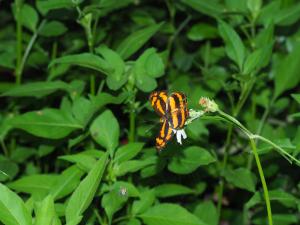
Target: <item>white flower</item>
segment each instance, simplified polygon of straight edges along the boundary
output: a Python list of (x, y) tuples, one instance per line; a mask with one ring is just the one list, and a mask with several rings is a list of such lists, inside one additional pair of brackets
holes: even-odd
[(181, 145), (182, 145), (182, 138), (185, 139), (187, 138), (187, 136), (184, 130), (185, 129), (177, 130), (173, 129), (174, 134), (176, 134), (176, 138), (178, 143)]

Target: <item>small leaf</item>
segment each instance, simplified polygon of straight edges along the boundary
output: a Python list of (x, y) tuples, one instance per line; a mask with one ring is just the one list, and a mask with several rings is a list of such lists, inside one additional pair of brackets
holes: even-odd
[(47, 37), (54, 37), (62, 35), (66, 32), (67, 32), (68, 28), (62, 23), (58, 21), (52, 20), (54, 21), (49, 21), (45, 23), (45, 24), (39, 31), (39, 35)]
[(188, 31), (187, 35), (190, 40), (197, 41), (201, 41), (207, 39), (216, 38), (218, 35), (218, 31), (214, 26), (204, 23), (200, 23), (193, 25), (189, 31)]
[(122, 146), (116, 150), (116, 155), (115, 153), (114, 161), (120, 164), (121, 163), (129, 160), (135, 157), (142, 149), (144, 145), (144, 143), (138, 142), (133, 142), (135, 143), (130, 143)]
[(293, 60), (300, 57), (300, 43), (296, 42), (291, 52), (286, 56), (282, 59), (277, 60), (278, 65), (275, 69), (275, 89), (274, 98), (276, 98), (280, 96), (283, 92), (297, 86), (300, 80), (300, 76), (298, 74), (300, 70), (300, 65), (297, 60)]
[(114, 174), (115, 172), (116, 176), (122, 176), (128, 173), (132, 173), (142, 169), (143, 168), (150, 165), (154, 164), (156, 161), (156, 157), (150, 157), (146, 159), (142, 161), (143, 160), (132, 160), (126, 161), (122, 163), (119, 165), (115, 165), (114, 170)]
[(56, 214), (53, 197), (50, 195), (48, 195), (45, 199), (37, 204), (37, 208), (35, 214), (36, 216), (35, 221), (35, 225), (59, 225), (61, 224), (59, 219), (57, 215)]
[(9, 189), (4, 185), (0, 183), (0, 220), (3, 224), (8, 225), (32, 225), (32, 220), (31, 216), (22, 200), (19, 196)]
[(99, 46), (101, 47), (96, 48), (96, 52), (102, 55), (105, 60), (109, 66), (109, 67), (114, 69), (107, 74), (107, 78), (106, 81), (109, 88), (113, 90), (117, 90), (126, 83), (127, 79), (127, 77), (125, 73), (125, 64), (123, 60), (118, 53), (110, 49), (106, 46), (104, 45)]
[(19, 192), (21, 192), (44, 197), (48, 194), (58, 178), (58, 175), (50, 175), (43, 174), (39, 175), (35, 175), (25, 176), (8, 184), (8, 187)]
[(198, 0), (181, 0), (181, 2), (189, 6), (195, 10), (204, 14), (210, 16), (217, 18), (224, 12), (224, 6), (220, 4), (216, 1)]
[(53, 81), (51, 82), (33, 82), (26, 84), (19, 85), (12, 88), (2, 94), (1, 95), (1, 96), (20, 97), (35, 97), (40, 98), (50, 94), (59, 90), (67, 91), (68, 92), (70, 91), (70, 87), (67, 83), (60, 81)]
[(118, 146), (120, 129), (118, 121), (110, 110), (106, 110), (93, 121), (90, 128), (90, 132), (93, 138), (97, 143), (105, 148), (112, 154), (116, 147)]
[(181, 224), (188, 225), (203, 225), (207, 224), (203, 222), (191, 213), (184, 208), (179, 205), (171, 204), (163, 203), (165, 204), (160, 204), (156, 205), (149, 209), (144, 213), (139, 216), (144, 222), (147, 225), (156, 225), (160, 224), (167, 225), (183, 225)]
[(255, 183), (254, 175), (248, 169), (244, 168), (237, 168), (239, 169), (231, 170), (226, 170), (224, 175), (227, 181), (237, 187), (240, 188), (247, 190), (251, 192), (255, 192)]
[(224, 41), (226, 46), (225, 47), (227, 55), (237, 64), (241, 72), (242, 70), (245, 57), (245, 48), (243, 43), (241, 39), (234, 29), (226, 23), (225, 22), (220, 20), (218, 26), (219, 32), (222, 37)]
[(97, 71), (101, 72), (107, 75), (112, 68), (107, 65), (107, 63), (104, 59), (99, 56), (89, 53), (80, 53), (82, 54), (77, 54), (64, 56), (53, 60), (51, 62), (48, 67), (51, 67), (58, 64), (63, 64), (76, 65), (96, 70)]
[(279, 11), (274, 18), (275, 19), (275, 23), (282, 26), (287, 26), (291, 25), (295, 23), (299, 20), (300, 16), (300, 4), (298, 3), (299, 4), (294, 4), (287, 8), (284, 8)]
[(44, 15), (48, 13), (48, 11), (55, 9), (67, 8), (71, 8), (75, 6), (75, 4), (70, 0), (37, 0), (37, 7), (42, 14)]
[(56, 109), (44, 109), (44, 110), (33, 112), (29, 112), (22, 115), (18, 115), (13, 118), (10, 123), (14, 128), (18, 128), (24, 130), (33, 135), (40, 137), (52, 139), (59, 139), (64, 137), (68, 135), (73, 131), (82, 128), (82, 125), (78, 124), (73, 118), (60, 110)]
[(203, 202), (202, 202), (195, 208), (194, 213), (196, 216), (204, 222), (210, 225), (217, 225), (218, 223), (218, 213), (216, 208), (213, 202), (211, 201), (205, 201)]
[(53, 197), (56, 200), (64, 197), (71, 193), (77, 187), (80, 182), (80, 178), (82, 177), (83, 173), (80, 169), (77, 168), (77, 166), (71, 166), (62, 172), (57, 179), (57, 180), (53, 185), (50, 191), (50, 193)]
[(143, 46), (161, 27), (163, 23), (159, 23), (159, 24), (152, 25), (148, 27), (139, 30), (131, 34), (124, 40), (120, 43), (116, 51), (119, 53), (124, 60), (127, 59)]
[(88, 155), (86, 155), (83, 153), (77, 153), (79, 154), (68, 155), (64, 155), (59, 157), (59, 159), (65, 160), (73, 163), (77, 163), (77, 165), (81, 168), (82, 168), (87, 171), (88, 171), (92, 168), (96, 161), (97, 160), (93, 157)]
[(179, 174), (186, 174), (190, 173), (194, 171), (200, 166), (207, 165), (215, 161), (215, 158), (206, 150), (200, 147), (194, 146), (192, 146), (185, 149), (179, 154), (174, 156), (168, 166), (168, 169), (172, 172)]
[(156, 196), (161, 198), (177, 196), (178, 195), (195, 194), (195, 191), (185, 186), (177, 184), (164, 184), (157, 186), (154, 188), (155, 194)]
[[(39, 19), (38, 15), (36, 11), (31, 5), (27, 4), (23, 4), (21, 5), (20, 14), (20, 18), (19, 16), (20, 21), (23, 25), (24, 26), (33, 32), (36, 31), (37, 26)], [(17, 7), (14, 3), (13, 8), (13, 9), (15, 16), (16, 21), (17, 19), (17, 14), (16, 7)]]
[[(93, 168), (88, 174), (81, 182), (71, 196), (70, 199), (67, 204), (65, 213), (66, 219), (67, 224), (77, 224), (81, 221), (79, 219), (83, 213), (88, 207), (92, 201), (95, 195), (103, 174), (106, 167), (108, 155), (106, 154), (105, 154), (97, 161)], [(75, 218), (79, 218), (74, 221)]]
[(292, 94), (292, 96), (300, 105), (300, 94)]
[(133, 215), (137, 215), (143, 213), (151, 207), (155, 201), (155, 195), (153, 190), (146, 190), (140, 194), (140, 200), (137, 200), (133, 202), (132, 209), (132, 213)]
[(122, 196), (117, 190), (113, 190), (109, 192), (104, 194), (101, 201), (101, 204), (105, 211), (108, 218), (109, 223), (110, 225), (114, 214), (114, 213), (121, 209), (124, 204), (127, 201), (128, 197), (126, 196)]

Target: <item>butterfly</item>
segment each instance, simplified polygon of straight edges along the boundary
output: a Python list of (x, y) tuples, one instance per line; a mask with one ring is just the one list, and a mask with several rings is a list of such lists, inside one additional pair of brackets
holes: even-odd
[(187, 100), (185, 94), (180, 92), (173, 92), (169, 97), (166, 91), (155, 91), (150, 94), (149, 99), (151, 105), (157, 113), (161, 118), (160, 120), (162, 124), (158, 135), (156, 138), (156, 147), (159, 152), (165, 147), (167, 143), (172, 137), (175, 132), (172, 130), (179, 130), (183, 128), (187, 119), (189, 115), (187, 105)]

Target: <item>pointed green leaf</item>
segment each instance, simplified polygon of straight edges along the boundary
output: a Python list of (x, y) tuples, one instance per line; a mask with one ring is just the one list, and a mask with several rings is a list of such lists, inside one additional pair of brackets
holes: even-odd
[(139, 30), (129, 35), (124, 41), (120, 43), (116, 51), (119, 53), (124, 60), (128, 58), (132, 55), (138, 50), (155, 34), (161, 27), (163, 23), (159, 23), (159, 24), (152, 25), (148, 27)]
[(105, 148), (111, 153), (113, 152), (118, 145), (119, 136), (120, 130), (119, 124), (117, 120), (113, 114), (110, 110), (106, 110), (93, 121), (90, 128), (90, 132), (93, 138), (97, 143)]
[(20, 115), (15, 116), (10, 122), (10, 123), (14, 128), (18, 128), (24, 130), (29, 133), (39, 137), (47, 138), (52, 139), (59, 139), (64, 137), (68, 135), (73, 131), (82, 128), (82, 125), (75, 121), (73, 117), (69, 114), (57, 109), (45, 109), (38, 111), (34, 112), (30, 112)]
[(60, 225), (61, 223), (56, 213), (54, 203), (53, 197), (50, 195), (48, 195), (45, 199), (37, 204), (35, 215), (36, 215), (35, 222), (34, 224), (37, 225)]
[(225, 47), (227, 55), (237, 64), (241, 72), (242, 70), (245, 57), (245, 48), (243, 43), (241, 39), (234, 29), (222, 20), (219, 20), (219, 24), (218, 26), (219, 32), (223, 39), (225, 43)]
[(198, 0), (181, 0), (181, 2), (189, 6), (195, 10), (204, 14), (210, 16), (217, 18), (224, 12), (225, 9), (226, 8), (216, 1)]
[(97, 161), (93, 168), (88, 174), (81, 182), (71, 196), (70, 199), (67, 204), (66, 209), (66, 214), (65, 212), (66, 220), (67, 224), (71, 224), (71, 222), (75, 225), (74, 219), (77, 218), (81, 217), (81, 216), (91, 203), (95, 195), (102, 178), (102, 176), (106, 167), (108, 155), (106, 154), (105, 154)]
[(188, 225), (205, 225), (205, 223), (203, 222), (194, 215), (179, 205), (164, 203), (166, 204), (160, 204), (156, 205), (149, 209), (144, 213), (139, 216), (144, 222), (147, 225), (183, 225), (181, 224)]
[(133, 142), (135, 143), (130, 143), (122, 146), (116, 150), (116, 153), (114, 159), (115, 162), (120, 163), (127, 161), (135, 157), (142, 149), (144, 145), (144, 143), (138, 142)]
[(21, 198), (15, 193), (9, 189), (4, 185), (0, 183), (0, 220), (3, 224), (8, 225), (31, 225), (32, 223), (32, 218), (25, 205)]

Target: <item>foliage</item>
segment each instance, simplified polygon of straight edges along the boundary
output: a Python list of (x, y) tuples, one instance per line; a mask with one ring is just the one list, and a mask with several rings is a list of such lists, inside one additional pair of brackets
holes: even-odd
[[(299, 224), (300, 194), (299, 166), (288, 162), (298, 162), (300, 145), (299, 107), (300, 101), (299, 85), (300, 79), (300, 2), (295, 0), (178, 0), (153, 1), (129, 0), (42, 0), (30, 1), (17, 0), (13, 1), (1, 1), (0, 56), (0, 99), (2, 107), (0, 114), (0, 142), (1, 146), (0, 163), (0, 223), (8, 225), (87, 224), (120, 225), (164, 225), (185, 224), (189, 225), (244, 224), (276, 224), (280, 225)], [(174, 137), (158, 155), (153, 144), (159, 128), (159, 119), (148, 102), (149, 93), (154, 90), (181, 91), (187, 95), (189, 108), (198, 111), (204, 110), (199, 102), (201, 96), (206, 96), (215, 100), (220, 110), (208, 112), (186, 125), (187, 138), (180, 146)]]

